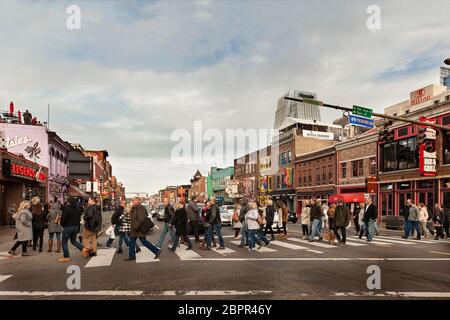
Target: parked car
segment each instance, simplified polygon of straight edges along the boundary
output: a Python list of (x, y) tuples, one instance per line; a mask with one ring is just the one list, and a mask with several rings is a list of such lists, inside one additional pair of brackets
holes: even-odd
[(233, 205), (225, 205), (221, 207), (226, 210), (232, 214), (234, 213), (235, 206)]
[(155, 218), (159, 209), (157, 207), (153, 207), (150, 209), (150, 213), (153, 218)]
[(160, 204), (157, 209), (156, 217), (158, 221), (163, 221), (164, 219), (164, 212), (165, 208), (163, 204)]
[(221, 207), (220, 208), (220, 213), (222, 224), (223, 225), (230, 225), (231, 227), (232, 222), (232, 218), (233, 212), (229, 212), (231, 211), (225, 209)]

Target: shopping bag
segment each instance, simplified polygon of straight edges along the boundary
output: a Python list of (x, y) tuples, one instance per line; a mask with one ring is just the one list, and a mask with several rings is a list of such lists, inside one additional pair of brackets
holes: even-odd
[(106, 230), (105, 234), (111, 239), (115, 239), (114, 225), (112, 225)]

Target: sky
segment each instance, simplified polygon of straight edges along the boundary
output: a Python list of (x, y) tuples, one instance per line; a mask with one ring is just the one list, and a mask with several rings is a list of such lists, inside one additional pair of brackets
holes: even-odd
[[(17, 109), (28, 109), (43, 121), (47, 121), (47, 104), (51, 107), (50, 128), (67, 141), (80, 144), (87, 149), (108, 149), (114, 175), (125, 185), (128, 192), (154, 192), (168, 185), (187, 184), (198, 168), (205, 175), (212, 164), (177, 164), (172, 161), (171, 152), (177, 142), (171, 140), (172, 133), (179, 128), (193, 132), (194, 121), (201, 121), (205, 129), (272, 129), (277, 99), (290, 90), (298, 89), (317, 93), (319, 99), (333, 104), (369, 106), (380, 113), (386, 107), (409, 98), (409, 92), (432, 83), (439, 83), (439, 67), (444, 59), (450, 56), (450, 1), (444, 1), (340, 1), (111, 1), (16, 1), (2, 0), (0, 7), (0, 110), (7, 110), (10, 101), (14, 101)], [(66, 22), (71, 15), (66, 12), (69, 5), (76, 5), (81, 9), (80, 30), (68, 30)], [(369, 29), (366, 24), (371, 15), (366, 9), (372, 4), (380, 7), (380, 29)], [(337, 111), (322, 110), (322, 119), (328, 123), (341, 115)]]

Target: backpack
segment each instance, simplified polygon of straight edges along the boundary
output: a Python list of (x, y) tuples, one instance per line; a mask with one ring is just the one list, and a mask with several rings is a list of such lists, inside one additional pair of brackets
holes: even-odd
[(139, 231), (143, 234), (145, 235), (149, 233), (154, 226), (155, 226), (152, 220), (147, 215), (139, 227)]

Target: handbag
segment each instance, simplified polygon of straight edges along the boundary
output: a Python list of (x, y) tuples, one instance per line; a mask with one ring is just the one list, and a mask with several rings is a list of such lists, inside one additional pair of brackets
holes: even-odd
[(239, 222), (239, 216), (237, 212), (238, 211), (234, 212), (232, 220), (235, 222)]

